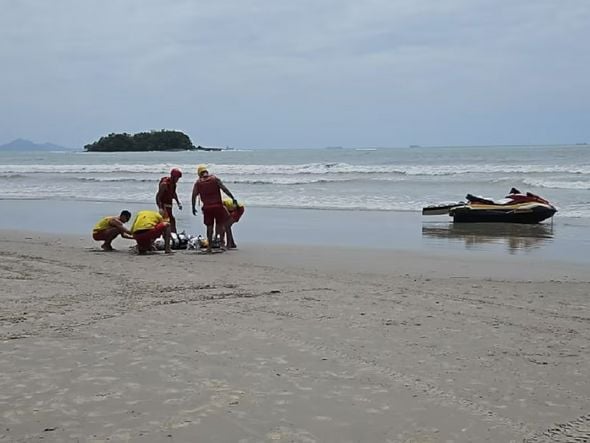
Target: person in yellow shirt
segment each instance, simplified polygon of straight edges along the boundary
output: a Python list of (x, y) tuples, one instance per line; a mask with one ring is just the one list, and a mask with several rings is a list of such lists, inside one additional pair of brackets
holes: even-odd
[(111, 243), (120, 233), (123, 238), (133, 239), (131, 231), (123, 225), (131, 219), (131, 213), (124, 209), (119, 216), (107, 216), (100, 219), (94, 226), (92, 236), (95, 241), (103, 241), (101, 248), (105, 251), (112, 251), (114, 250)]
[(138, 212), (133, 222), (131, 229), (132, 234), (137, 243), (138, 253), (143, 255), (153, 250), (153, 241), (161, 235), (164, 237), (165, 245), (165, 253), (173, 253), (170, 247), (171, 229), (168, 220), (163, 217), (162, 213), (150, 210), (144, 210)]
[(223, 199), (223, 204), (229, 214), (225, 227), (226, 241), (226, 245), (228, 249), (233, 249), (238, 248), (234, 240), (232, 229), (231, 230), (232, 225), (238, 222), (244, 213), (245, 209), (244, 205), (236, 201), (229, 198)]

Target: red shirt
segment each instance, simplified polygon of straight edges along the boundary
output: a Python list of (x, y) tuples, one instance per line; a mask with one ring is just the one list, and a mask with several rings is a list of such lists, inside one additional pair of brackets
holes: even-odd
[(201, 199), (203, 203), (203, 208), (218, 206), (222, 206), (222, 201), (220, 189), (217, 177), (210, 175), (206, 177), (202, 177), (197, 180), (197, 189)]
[(165, 184), (166, 187), (164, 192), (160, 196), (160, 201), (165, 204), (172, 204), (173, 198), (176, 192), (176, 185), (170, 177), (162, 177), (160, 181), (160, 185)]

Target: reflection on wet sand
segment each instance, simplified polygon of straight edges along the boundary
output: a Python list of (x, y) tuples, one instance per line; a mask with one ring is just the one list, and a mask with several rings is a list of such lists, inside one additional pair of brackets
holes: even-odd
[(423, 225), (422, 230), (422, 235), (429, 238), (455, 240), (463, 240), (466, 248), (476, 248), (481, 245), (488, 244), (498, 244), (505, 243), (508, 250), (512, 255), (521, 250), (528, 250), (534, 248), (538, 248), (552, 241), (554, 234), (553, 224), (536, 224), (532, 225), (503, 223), (450, 223), (448, 224), (432, 226)]

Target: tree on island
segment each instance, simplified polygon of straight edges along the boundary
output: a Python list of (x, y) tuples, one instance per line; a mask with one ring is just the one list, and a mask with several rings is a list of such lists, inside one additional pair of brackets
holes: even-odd
[(160, 131), (141, 132), (133, 135), (125, 133), (120, 134), (112, 133), (106, 136), (102, 137), (97, 141), (93, 143), (85, 145), (84, 149), (89, 152), (107, 152), (158, 151), (171, 151), (196, 150), (189, 137), (180, 131), (162, 130)]

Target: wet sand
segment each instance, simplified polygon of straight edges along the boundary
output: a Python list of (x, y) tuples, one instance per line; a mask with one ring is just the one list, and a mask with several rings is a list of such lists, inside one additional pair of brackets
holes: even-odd
[(208, 256), (185, 253), (141, 257), (127, 253), (128, 242), (118, 241), (119, 252), (104, 253), (87, 237), (0, 231), (0, 278), (2, 282), (0, 314), (0, 441), (260, 442), (503, 442), (582, 441), (590, 436), (590, 307), (588, 266), (516, 256), (488, 259), (479, 257), (352, 248), (315, 248), (310, 246), (242, 245), (240, 250)]
[[(425, 256), (436, 255), (460, 257), (466, 254), (475, 258), (487, 257), (496, 259), (511, 255), (566, 262), (590, 266), (590, 220), (580, 218), (570, 219), (557, 215), (553, 224), (549, 221), (536, 225), (491, 224), (453, 224), (448, 216), (423, 216), (415, 212), (320, 210), (247, 207), (245, 217), (234, 227), (239, 242), (254, 243), (267, 247), (277, 244), (286, 244), (297, 247), (303, 245), (314, 245), (325, 247), (367, 248), (418, 253)], [(152, 204), (47, 200), (0, 200), (0, 229), (19, 229), (36, 232), (86, 234), (98, 219), (108, 214), (118, 214), (123, 208), (135, 213), (139, 210), (153, 208)], [(189, 210), (179, 211), (175, 209), (179, 230), (195, 235), (205, 233), (201, 215), (194, 217)]]

